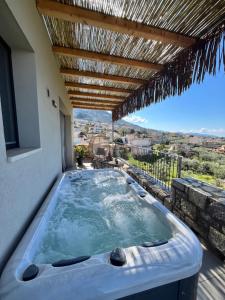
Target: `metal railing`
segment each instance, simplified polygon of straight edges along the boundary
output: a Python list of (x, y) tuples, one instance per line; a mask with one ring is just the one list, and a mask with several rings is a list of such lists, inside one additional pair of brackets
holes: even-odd
[(103, 156), (103, 152), (98, 150), (96, 153), (93, 153), (94, 160), (93, 161), (93, 166), (96, 168), (110, 168), (108, 167), (117, 168), (122, 168), (123, 162), (129, 166), (136, 167), (141, 170), (145, 174), (151, 177), (151, 181), (159, 185), (166, 190), (170, 190), (173, 177), (174, 178), (181, 178), (182, 161), (182, 157), (171, 153), (153, 150), (149, 147), (143, 147), (113, 144), (112, 144), (107, 147), (104, 145), (103, 149), (106, 149)]
[(126, 161), (130, 165), (138, 168), (148, 175), (158, 184), (162, 187), (169, 190), (171, 188), (172, 178), (181, 178), (182, 157), (174, 154), (170, 154), (170, 153), (151, 150), (151, 148), (138, 147), (134, 146), (130, 147), (126, 146), (120, 146), (116, 145), (115, 147), (114, 154), (116, 157), (120, 157)]

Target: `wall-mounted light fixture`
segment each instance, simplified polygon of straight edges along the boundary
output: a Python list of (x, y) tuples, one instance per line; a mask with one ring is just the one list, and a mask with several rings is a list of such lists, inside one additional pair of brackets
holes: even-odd
[(53, 107), (57, 108), (58, 107), (56, 102), (53, 98), (52, 103)]

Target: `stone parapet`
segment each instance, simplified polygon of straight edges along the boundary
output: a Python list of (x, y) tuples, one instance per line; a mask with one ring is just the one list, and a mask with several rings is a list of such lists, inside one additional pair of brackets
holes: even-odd
[(213, 247), (221, 254), (225, 257), (225, 191), (216, 187), (192, 178), (180, 178), (178, 179), (174, 179), (172, 183), (171, 195), (172, 199), (172, 211), (182, 220), (201, 236), (209, 245)]

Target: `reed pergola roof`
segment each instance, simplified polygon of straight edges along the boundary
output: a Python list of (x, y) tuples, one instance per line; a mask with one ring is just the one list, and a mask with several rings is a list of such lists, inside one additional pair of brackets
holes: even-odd
[(180, 94), (194, 82), (201, 82), (207, 72), (213, 74), (221, 64), (225, 65), (225, 0), (134, 0), (37, 0), (37, 7), (43, 18), (52, 43), (52, 50), (55, 54), (60, 67), (60, 72), (64, 78), (67, 91), (73, 107), (95, 109), (112, 110), (113, 120), (117, 120), (130, 113), (162, 100), (169, 96)]

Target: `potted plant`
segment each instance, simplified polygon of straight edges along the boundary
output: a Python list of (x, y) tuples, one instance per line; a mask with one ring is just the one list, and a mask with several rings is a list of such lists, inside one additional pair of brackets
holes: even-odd
[(78, 163), (78, 166), (82, 166), (83, 164), (83, 160), (85, 156), (87, 153), (87, 149), (84, 147), (86, 146), (80, 145), (75, 147), (75, 151), (76, 159)]

